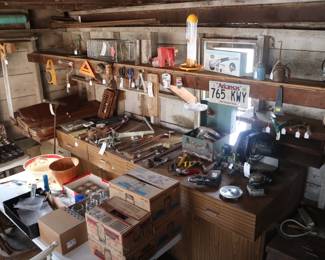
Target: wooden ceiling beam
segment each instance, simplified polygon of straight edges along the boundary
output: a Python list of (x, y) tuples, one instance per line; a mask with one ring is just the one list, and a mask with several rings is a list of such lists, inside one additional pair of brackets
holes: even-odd
[(209, 7), (180, 9), (164, 10), (139, 11), (127, 12), (89, 14), (81, 17), (83, 22), (109, 21), (133, 19), (155, 19), (159, 21), (160, 25), (185, 25), (186, 17), (191, 13), (196, 13), (199, 18), (199, 26), (226, 26), (230, 25), (245, 24), (249, 25), (254, 24), (262, 24), (275, 23), (279, 24), (284, 23), (310, 23), (325, 22), (325, 1), (320, 2), (310, 3), (271, 5), (250, 5), (240, 9), (238, 6), (222, 7)]
[[(199, 0), (195, 1), (191, 0), (126, 0), (122, 1), (118, 0), (105, 0), (107, 1), (99, 0), (0, 0), (0, 9), (7, 9), (20, 8), (29, 9), (52, 8), (56, 8), (65, 11), (77, 11), (72, 13), (72, 15), (84, 15), (88, 12), (101, 13), (125, 11), (156, 10), (166, 10), (184, 8), (212, 7), (235, 6), (258, 5), (268, 5), (286, 3), (300, 3), (323, 2), (320, 0), (268, 0), (267, 2), (263, 0), (209, 0), (211, 1)], [(89, 9), (93, 9), (95, 11), (89, 11)], [(130, 8), (130, 10), (124, 9), (126, 8)]]
[[(194, 8), (192, 9), (201, 8), (224, 7), (238, 6), (261, 5), (266, 6), (282, 4), (291, 4), (314, 3), (320, 3), (325, 2), (320, 0), (267, 0), (269, 1), (261, 0), (244, 0), (240, 1), (236, 0), (226, 0), (196, 1), (191, 0), (189, 1), (169, 1), (173, 3), (161, 4), (165, 1), (144, 1), (142, 2), (148, 2), (147, 4), (142, 6), (138, 4), (134, 5), (130, 5), (123, 3), (116, 4), (116, 6), (111, 8), (104, 8), (92, 10), (71, 11), (70, 14), (72, 16), (82, 16), (94, 14), (100, 14), (124, 12), (149, 11), (157, 11), (183, 9)], [(183, 2), (180, 6), (179, 2)], [(160, 2), (159, 6), (156, 4)]]
[[(51, 8), (55, 7), (56, 8), (68, 11), (75, 10), (89, 10), (89, 8), (93, 9), (110, 8), (121, 6), (131, 6), (153, 4), (166, 4), (184, 2), (189, 2), (194, 0), (135, 0), (137, 1), (131, 0), (123, 0), (125, 1), (113, 0), (106, 1), (100, 0), (0, 0), (0, 8), (2, 9), (7, 8), (5, 9), (21, 8), (28, 9)], [(199, 1), (205, 1), (203, 0), (196, 0)]]

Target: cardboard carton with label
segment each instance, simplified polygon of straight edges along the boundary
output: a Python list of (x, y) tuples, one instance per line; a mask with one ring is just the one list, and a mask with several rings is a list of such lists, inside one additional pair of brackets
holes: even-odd
[(110, 181), (110, 194), (113, 198), (115, 196), (123, 199), (137, 206), (150, 212), (154, 226), (163, 224), (162, 223), (171, 212), (180, 207), (180, 189), (179, 182), (171, 178), (158, 174), (146, 169), (140, 167), (128, 172), (127, 174)]

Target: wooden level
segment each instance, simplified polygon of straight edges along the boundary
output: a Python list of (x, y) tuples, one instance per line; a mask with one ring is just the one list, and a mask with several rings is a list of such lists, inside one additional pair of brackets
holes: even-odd
[[(283, 87), (283, 93), (284, 103), (317, 108), (325, 109), (325, 82), (305, 80), (292, 80), (289, 82), (283, 83), (279, 83), (268, 80), (264, 81), (259, 81), (246, 77), (236, 77), (223, 74), (204, 71), (192, 72), (188, 72), (175, 68), (157, 68), (147, 65), (137, 65), (114, 63), (113, 66), (113, 72), (116, 77), (120, 74), (118, 72), (120, 67), (132, 68), (136, 71), (144, 71), (145, 74), (152, 73), (160, 75), (164, 73), (168, 73), (172, 75), (172, 80), (175, 85), (176, 77), (181, 77), (185, 87), (207, 91), (209, 90), (209, 81), (218, 81), (250, 85), (250, 97), (263, 100), (271, 101), (275, 101), (276, 97), (276, 93), (279, 86)], [(61, 59), (73, 61), (75, 66), (81, 65), (85, 58), (77, 58), (79, 57), (60, 55), (35, 52), (27, 55), (30, 62), (45, 64), (48, 59), (52, 59), (56, 65), (60, 58)], [(92, 59), (87, 59), (91, 64), (106, 63), (104, 62)]]

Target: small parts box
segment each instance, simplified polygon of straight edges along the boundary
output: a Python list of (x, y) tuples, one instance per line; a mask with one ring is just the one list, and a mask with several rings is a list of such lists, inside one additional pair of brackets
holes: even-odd
[(113, 197), (86, 213), (87, 226), (89, 239), (93, 240), (107, 248), (122, 256), (126, 256), (146, 246), (152, 238), (153, 230), (150, 218), (150, 213), (117, 197)]
[(87, 241), (88, 240), (86, 223), (84, 218), (72, 212), (68, 209), (58, 209), (40, 218), (38, 222), (40, 233), (41, 240), (49, 244), (55, 241), (59, 242), (56, 251), (62, 254), (66, 254)]
[(201, 127), (193, 130), (188, 133), (183, 135), (182, 142), (182, 148), (184, 152), (191, 154), (203, 159), (207, 160), (211, 162), (217, 159), (217, 155), (218, 147), (220, 146), (220, 142), (218, 140), (220, 137), (218, 133), (211, 129), (205, 127)]
[(99, 192), (100, 190), (105, 191), (109, 194), (109, 186), (108, 181), (105, 180), (93, 174), (88, 174), (77, 179), (65, 185), (64, 186), (64, 190), (67, 195), (74, 203), (80, 201), (82, 197), (86, 198), (89, 193), (95, 192)]
[(115, 196), (123, 199), (141, 208), (150, 212), (151, 214), (154, 226), (161, 224), (161, 221), (172, 211), (180, 207), (180, 189), (179, 182), (173, 179), (153, 172), (143, 168), (137, 168), (130, 171), (127, 174), (110, 181), (110, 196), (113, 197)]

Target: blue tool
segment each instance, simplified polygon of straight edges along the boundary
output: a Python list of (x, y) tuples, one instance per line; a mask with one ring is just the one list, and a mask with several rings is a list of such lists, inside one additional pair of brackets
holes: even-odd
[(49, 192), (50, 191), (49, 184), (48, 175), (43, 175), (43, 179), (44, 189), (45, 192)]
[(134, 69), (132, 68), (128, 68), (127, 71), (127, 75), (129, 82), (129, 88), (131, 88), (132, 80), (133, 82), (134, 73)]

